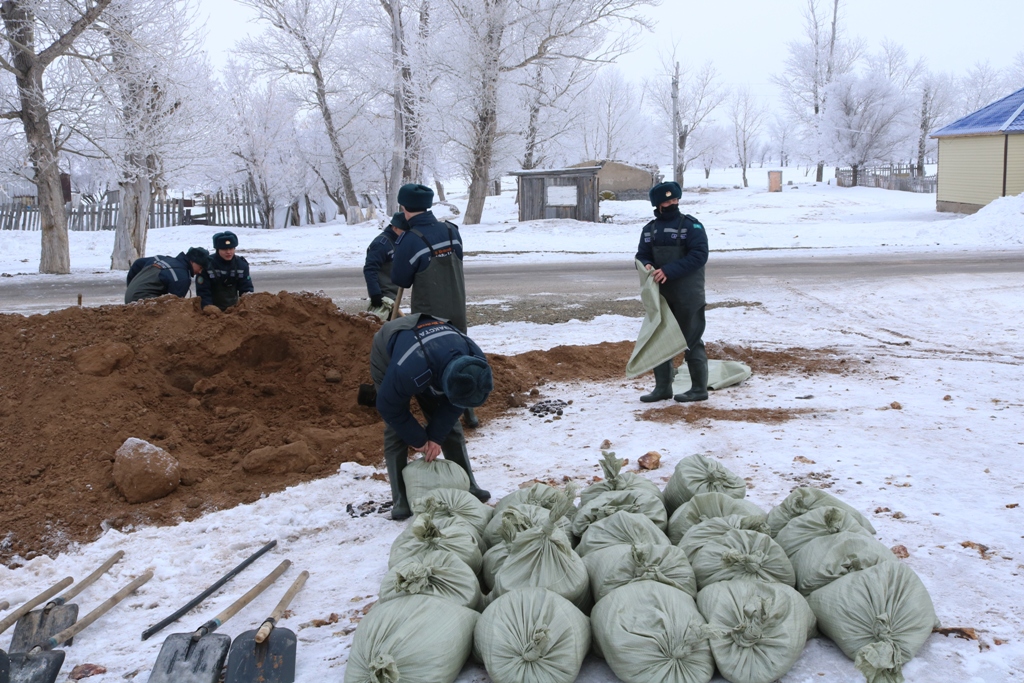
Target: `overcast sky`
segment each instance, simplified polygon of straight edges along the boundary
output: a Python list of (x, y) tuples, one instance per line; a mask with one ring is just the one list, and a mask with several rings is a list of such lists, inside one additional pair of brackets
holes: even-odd
[[(711, 59), (722, 80), (731, 86), (748, 84), (756, 95), (773, 98), (776, 93), (768, 78), (782, 70), (789, 42), (802, 37), (804, 0), (665, 0), (660, 7), (647, 10), (646, 15), (655, 25), (655, 33), (646, 35), (637, 51), (621, 60), (621, 67), (629, 78), (639, 78), (659, 66), (661, 54), (669, 52), (676, 40), (680, 62), (698, 65)], [(886, 37), (903, 45), (912, 57), (924, 57), (932, 70), (962, 74), (978, 61), (988, 60), (997, 70), (1009, 66), (1017, 52), (1024, 50), (1024, 0), (976, 0), (972, 2), (944, 0), (843, 0), (847, 35), (862, 37), (870, 49), (876, 49)], [(199, 0), (201, 16), (208, 16), (208, 49), (218, 69), (226, 60), (235, 42), (245, 35), (261, 31), (248, 21), (255, 13), (233, 0)]]

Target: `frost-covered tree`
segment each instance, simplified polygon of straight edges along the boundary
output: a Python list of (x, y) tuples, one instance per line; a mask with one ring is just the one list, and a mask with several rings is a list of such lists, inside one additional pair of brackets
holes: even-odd
[(0, 68), (13, 75), (18, 96), (17, 109), (0, 112), (0, 118), (21, 121), (37, 191), (41, 229), (41, 255), (39, 269), (40, 273), (70, 273), (70, 258), (65, 207), (61, 183), (58, 153), (58, 139), (51, 124), (51, 112), (54, 104), (44, 84), (44, 75), (54, 62), (70, 53), (77, 40), (100, 16), (112, 0), (89, 0), (62, 2), (51, 0), (4, 0), (0, 5), (0, 16), (3, 22), (0, 40), (8, 54), (0, 57)]
[(901, 128), (906, 103), (898, 90), (884, 75), (872, 71), (861, 77), (851, 74), (838, 77), (829, 86), (825, 95), (831, 102), (821, 126), (831, 154), (839, 163), (852, 167), (854, 185), (858, 183), (859, 171), (869, 164), (890, 162), (904, 140)]
[(960, 95), (956, 113), (958, 117), (964, 116), (984, 107), (1006, 95), (1000, 73), (987, 60), (975, 63), (959, 81), (956, 87)]
[(522, 168), (527, 170), (540, 167), (556, 156), (563, 160), (578, 161), (580, 153), (576, 145), (581, 119), (586, 112), (582, 103), (592, 81), (594, 65), (588, 62), (564, 61), (549, 63), (538, 63), (528, 70), (528, 78), (519, 86), (523, 96), (526, 124), (523, 136)]
[(917, 104), (916, 129), (916, 171), (919, 176), (925, 176), (925, 163), (927, 155), (936, 149), (935, 141), (930, 139), (930, 134), (946, 123), (952, 122), (955, 104), (955, 85), (952, 78), (945, 74), (938, 74), (925, 71), (918, 79), (911, 104)]
[(744, 87), (736, 90), (731, 97), (729, 105), (729, 119), (731, 123), (733, 143), (736, 159), (742, 170), (743, 187), (748, 187), (747, 170), (758, 148), (758, 140), (767, 117), (767, 107), (750, 93), (749, 88)]
[(514, 74), (538, 64), (561, 60), (584, 61), (610, 61), (630, 48), (638, 30), (646, 25), (638, 12), (641, 7), (652, 4), (652, 0), (447, 0), (446, 4), (453, 22), (448, 44), (452, 47), (448, 68), (467, 98), (462, 129), (467, 138), (464, 167), (469, 178), (469, 194), (464, 223), (479, 224), (493, 172), (493, 165), (501, 127), (501, 90), (504, 85), (518, 80)]
[(841, 12), (841, 0), (807, 0), (804, 15), (805, 24), (804, 39), (790, 43), (784, 72), (772, 79), (780, 88), (791, 120), (796, 127), (804, 147), (804, 155), (817, 167), (816, 180), (822, 182), (827, 146), (821, 123), (827, 114), (830, 85), (838, 78), (852, 71), (862, 51), (861, 43), (845, 38)]
[(731, 145), (729, 133), (723, 126), (711, 125), (699, 129), (697, 133), (691, 136), (691, 144), (693, 149), (699, 150), (697, 160), (704, 171), (706, 180), (709, 179), (711, 171), (727, 157)]
[(626, 80), (621, 71), (613, 67), (606, 67), (599, 72), (577, 101), (578, 113), (577, 136), (580, 153), (584, 159), (597, 160), (622, 160), (635, 162), (648, 161), (650, 157), (647, 132), (650, 128), (644, 112), (643, 92), (641, 87)]
[(1009, 93), (1014, 92), (1024, 87), (1024, 49), (1016, 54), (1013, 61), (1005, 74), (1005, 90)]
[(791, 152), (790, 147), (792, 143), (792, 137), (789, 124), (781, 115), (775, 114), (770, 119), (767, 125), (769, 153), (770, 158), (778, 159), (780, 166), (785, 167), (789, 166)]

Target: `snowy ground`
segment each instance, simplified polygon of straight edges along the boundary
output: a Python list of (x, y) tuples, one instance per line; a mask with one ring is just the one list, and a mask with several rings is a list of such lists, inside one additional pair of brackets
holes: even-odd
[[(752, 289), (742, 298), (761, 306), (715, 309), (708, 314), (708, 340), (775, 348), (831, 349), (858, 370), (847, 375), (754, 376), (742, 385), (713, 394), (710, 404), (719, 409), (773, 408), (814, 410), (782, 424), (722, 421), (691, 425), (637, 422), (638, 396), (650, 380), (545, 386), (545, 397), (574, 401), (561, 420), (547, 422), (523, 409), (479, 429), (469, 443), (479, 481), (500, 498), (531, 478), (594, 476), (603, 439), (630, 462), (651, 449), (663, 453), (663, 467), (649, 476), (661, 485), (681, 458), (696, 452), (713, 456), (754, 484), (747, 497), (769, 510), (799, 483), (832, 481), (830, 491), (869, 516), (886, 546), (906, 545), (909, 563), (928, 587), (943, 625), (974, 628), (980, 641), (934, 635), (905, 670), (907, 681), (993, 683), (1024, 679), (1024, 478), (1021, 465), (1024, 448), (1024, 275), (907, 278), (901, 281), (843, 282)], [(17, 604), (67, 574), (79, 578), (120, 548), (126, 559), (77, 601), (87, 610), (149, 567), (157, 575), (135, 595), (75, 639), (65, 670), (80, 662), (100, 663), (110, 671), (89, 681), (146, 680), (165, 634), (192, 630), (221, 610), (287, 556), (295, 565), (276, 585), (220, 629), (233, 636), (260, 623), (301, 568), (312, 574), (283, 624), (299, 633), (298, 681), (341, 680), (355, 622), (376, 596), (391, 542), (403, 527), (378, 514), (354, 519), (345, 505), (389, 499), (388, 485), (371, 477), (373, 469), (347, 464), (336, 475), (176, 527), (107, 532), (96, 542), (55, 558), (37, 557), (15, 571), (0, 567), (0, 599)], [(1024, 198), (1006, 199), (975, 217), (963, 218), (933, 213), (934, 196), (861, 189), (804, 186), (772, 196), (756, 188), (685, 196), (710, 229), (713, 250), (806, 247), (865, 251), (1000, 248), (1024, 253)], [(515, 224), (510, 198), (500, 197), (493, 213), (511, 220), (504, 229), (497, 219), (467, 230), (467, 243), (486, 231), (488, 251), (530, 251), (518, 259), (565, 258), (571, 250), (603, 251), (616, 258), (631, 253), (647, 208), (640, 203), (623, 204), (616, 223), (593, 226), (567, 222)], [(508, 353), (563, 344), (634, 338), (640, 321), (608, 316), (556, 326), (502, 325), (473, 328), (470, 333), (486, 351)], [(281, 248), (283, 265), (318, 266), (322, 246), (336, 265), (356, 265), (373, 230), (368, 226), (336, 227), (336, 244), (307, 244), (324, 227), (241, 235), (242, 247)], [(171, 628), (142, 644), (138, 635), (272, 537), (280, 546)], [(852, 664), (827, 640), (812, 641), (784, 683), (862, 681)], [(76, 268), (102, 268), (110, 248), (96, 243), (95, 255), (75, 249)], [(594, 683), (616, 680), (600, 660), (589, 659), (579, 680)], [(17, 235), (2, 234), (2, 269), (11, 271), (11, 251), (30, 252)], [(459, 681), (487, 681), (483, 669), (469, 665)], [(154, 230), (150, 244), (186, 246)], [(709, 301), (718, 298), (710, 280)]]

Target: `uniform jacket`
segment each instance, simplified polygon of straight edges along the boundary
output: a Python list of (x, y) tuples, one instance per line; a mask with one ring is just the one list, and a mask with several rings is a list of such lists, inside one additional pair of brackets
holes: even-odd
[(230, 262), (223, 259), (215, 251), (211, 256), (209, 266), (196, 278), (196, 293), (201, 299), (203, 306), (214, 305), (213, 290), (219, 283), (229, 286), (233, 284), (239, 294), (252, 293), (254, 289), (249, 270), (249, 265), (244, 257), (235, 255)]
[[(429, 440), (442, 444), (464, 410), (455, 406), (444, 396), (441, 384), (442, 375), (449, 362), (458, 356), (473, 355), (486, 360), (485, 355), (475, 343), (444, 320), (421, 314), (413, 314), (387, 323), (375, 334), (371, 350), (371, 375), (378, 388), (376, 406), (385, 422), (408, 444), (415, 447), (423, 446)], [(425, 429), (410, 412), (410, 401), (414, 396), (429, 394), (438, 405)]]
[(387, 296), (393, 299), (397, 293), (397, 287), (392, 286), (393, 291), (384, 291), (379, 276), (381, 268), (394, 260), (395, 250), (395, 243), (398, 239), (398, 235), (394, 232), (393, 227), (389, 225), (384, 231), (371, 242), (367, 249), (363, 271), (368, 293), (371, 297), (377, 295)]
[[(432, 258), (431, 251), (418, 236), (412, 233), (412, 229), (418, 229), (436, 250), (440, 252), (439, 258), (449, 257), (453, 254), (461, 260), (463, 255), (461, 237), (455, 224), (437, 221), (430, 210), (408, 219), (410, 229), (400, 236), (396, 242), (391, 277), (393, 282), (400, 287), (408, 288), (413, 286), (415, 275), (427, 268)], [(451, 230), (453, 239), (449, 240), (449, 227)]]
[(159, 296), (165, 293), (169, 293), (183, 298), (188, 295), (193, 273), (191, 265), (183, 252), (176, 257), (160, 255), (153, 257), (140, 258), (133, 262), (128, 272), (126, 285), (130, 283), (144, 268), (154, 266), (160, 268), (159, 281), (165, 290), (153, 296)]
[(681, 246), (680, 257), (661, 267), (669, 281), (681, 278), (694, 272), (705, 266), (708, 259), (708, 239), (703, 226), (696, 218), (684, 214), (677, 213), (666, 217), (658, 217), (646, 225), (643, 229), (635, 258), (646, 265), (655, 265), (653, 247)]

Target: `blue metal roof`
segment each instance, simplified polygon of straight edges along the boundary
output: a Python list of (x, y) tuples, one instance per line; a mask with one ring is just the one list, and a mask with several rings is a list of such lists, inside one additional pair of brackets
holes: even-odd
[(948, 125), (933, 133), (931, 137), (940, 137), (964, 135), (1018, 133), (1024, 133), (1024, 88), (1004, 98), (993, 103)]

